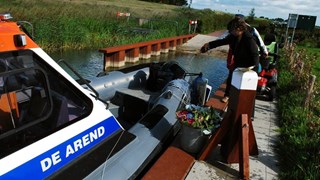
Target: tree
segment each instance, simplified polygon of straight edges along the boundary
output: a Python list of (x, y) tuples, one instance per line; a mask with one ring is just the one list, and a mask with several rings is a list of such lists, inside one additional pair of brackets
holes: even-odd
[(192, 2), (192, 0), (190, 0), (188, 5), (190, 9)]
[(249, 14), (248, 19), (249, 22), (253, 22), (255, 15), (255, 10), (256, 9), (252, 8)]

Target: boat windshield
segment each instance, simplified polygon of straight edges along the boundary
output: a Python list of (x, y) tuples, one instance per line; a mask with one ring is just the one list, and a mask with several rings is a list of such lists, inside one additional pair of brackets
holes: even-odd
[(22, 51), (16, 51), (0, 53), (0, 158), (1, 158), (42, 138), (54, 132), (87, 116), (91, 112), (92, 106), (92, 101), (80, 91), (71, 83), (47, 63), (32, 51), (28, 50)]

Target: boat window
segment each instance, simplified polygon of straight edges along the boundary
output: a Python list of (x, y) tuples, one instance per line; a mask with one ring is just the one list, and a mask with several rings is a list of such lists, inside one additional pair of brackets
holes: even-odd
[(0, 158), (28, 145), (39, 139), (52, 133), (87, 116), (91, 111), (92, 105), (90, 99), (84, 95), (71, 83), (67, 80), (51, 66), (29, 49), (24, 51), (17, 51), (0, 53)]

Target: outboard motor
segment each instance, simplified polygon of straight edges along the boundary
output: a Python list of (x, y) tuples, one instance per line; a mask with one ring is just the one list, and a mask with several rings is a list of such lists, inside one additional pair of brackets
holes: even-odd
[(158, 91), (162, 89), (166, 84), (172, 80), (177, 79), (184, 79), (186, 74), (186, 72), (177, 62), (173, 61), (170, 61), (163, 64), (157, 63), (152, 63), (150, 66), (149, 77), (147, 81), (147, 88), (152, 91)]
[(208, 79), (203, 77), (201, 72), (198, 77), (194, 79), (194, 80), (192, 84), (192, 104), (199, 105), (201, 106), (205, 104), (207, 95), (207, 89)]

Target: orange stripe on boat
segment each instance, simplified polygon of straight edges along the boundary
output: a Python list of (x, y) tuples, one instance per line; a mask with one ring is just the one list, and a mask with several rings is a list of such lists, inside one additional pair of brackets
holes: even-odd
[[(19, 27), (15, 22), (1, 21), (0, 22), (0, 52), (17, 50), (34, 48), (38, 48), (39, 46), (29, 37), (22, 31), (21, 31)], [(18, 35), (19, 34), (24, 34), (26, 37), (26, 46), (23, 46), (17, 47), (14, 42), (14, 35)]]

